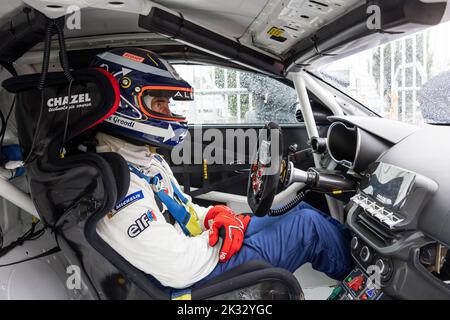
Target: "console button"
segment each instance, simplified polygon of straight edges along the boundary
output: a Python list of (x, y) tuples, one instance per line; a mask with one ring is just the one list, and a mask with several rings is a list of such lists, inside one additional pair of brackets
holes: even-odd
[(364, 277), (361, 275), (356, 277), (349, 282), (347, 283), (348, 287), (352, 289), (356, 292), (358, 293), (361, 290), (364, 283)]
[(380, 272), (382, 276), (386, 276), (390, 273), (390, 269), (389, 265), (385, 260), (380, 258), (376, 261), (376, 265), (380, 270)]
[(375, 297), (376, 294), (375, 289), (370, 289), (366, 291), (367, 298), (368, 296), (371, 300), (374, 296)]
[(368, 262), (371, 258), (371, 254), (370, 249), (366, 246), (365, 246), (361, 249), (360, 253), (360, 257), (363, 262)]

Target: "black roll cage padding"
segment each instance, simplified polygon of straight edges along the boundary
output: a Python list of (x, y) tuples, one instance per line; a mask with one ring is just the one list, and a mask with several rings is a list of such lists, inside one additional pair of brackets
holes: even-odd
[(189, 21), (180, 15), (176, 15), (156, 7), (152, 7), (151, 11), (147, 16), (139, 15), (139, 26), (144, 29), (164, 35), (172, 39), (181, 40), (196, 47), (201, 48), (211, 53), (234, 62), (257, 70), (262, 73), (269, 74), (276, 77), (285, 77), (285, 68), (283, 62), (268, 56), (212, 31)]
[[(10, 64), (18, 59), (37, 44), (43, 40), (46, 32), (46, 26), (48, 18), (37, 10), (26, 7), (13, 17), (0, 28), (0, 62), (3, 64)], [(65, 20), (63, 16), (54, 20), (58, 25), (63, 26)]]

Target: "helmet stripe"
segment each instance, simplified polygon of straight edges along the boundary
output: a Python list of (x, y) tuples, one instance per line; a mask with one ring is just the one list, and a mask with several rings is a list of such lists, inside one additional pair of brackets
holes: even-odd
[(129, 68), (146, 73), (149, 73), (168, 78), (175, 79), (170, 72), (162, 69), (158, 68), (142, 63), (137, 62), (109, 52), (106, 52), (96, 55), (101, 59)]

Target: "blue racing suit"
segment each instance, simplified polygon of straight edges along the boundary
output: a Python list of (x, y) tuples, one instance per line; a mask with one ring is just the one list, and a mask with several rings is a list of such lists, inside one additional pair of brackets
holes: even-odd
[(253, 260), (262, 260), (268, 262), (273, 266), (286, 269), (293, 272), (306, 263), (310, 262), (315, 270), (323, 272), (333, 279), (342, 280), (354, 268), (350, 252), (350, 244), (351, 236), (349, 230), (343, 225), (303, 202), (286, 214), (278, 217), (252, 217), (246, 233), (243, 245), (240, 251), (236, 254), (226, 263), (219, 263), (207, 277), (196, 283), (194, 287), (200, 286), (209, 280), (237, 266)]
[[(283, 268), (293, 273), (304, 264), (309, 262), (315, 270), (322, 272), (335, 280), (342, 280), (349, 274), (353, 267), (353, 263), (350, 251), (351, 234), (347, 227), (304, 202), (303, 202), (286, 214), (278, 217), (252, 217), (247, 230), (241, 250), (225, 263), (218, 263), (210, 274), (193, 285), (192, 288), (199, 287), (223, 273), (252, 260), (260, 260), (268, 262), (274, 267)], [(148, 277), (160, 289), (171, 291), (164, 287), (153, 277)]]

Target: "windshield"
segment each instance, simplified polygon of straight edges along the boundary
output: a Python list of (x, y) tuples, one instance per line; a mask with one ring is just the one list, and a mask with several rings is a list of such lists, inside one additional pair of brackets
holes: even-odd
[(358, 53), (327, 65), (316, 71), (315, 74), (361, 103), (376, 113), (386, 118), (419, 125), (423, 123), (450, 124), (450, 42), (448, 38), (450, 31), (450, 22), (442, 24), (378, 47)]

